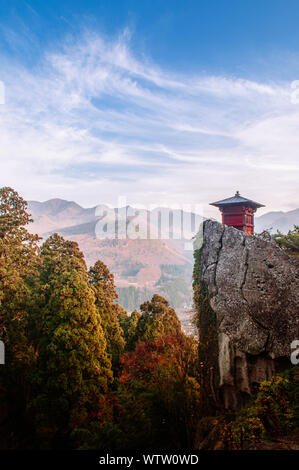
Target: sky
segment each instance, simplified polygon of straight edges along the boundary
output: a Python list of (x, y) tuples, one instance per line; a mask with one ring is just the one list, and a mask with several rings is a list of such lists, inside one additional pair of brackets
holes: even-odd
[(208, 203), (232, 196), (237, 189), (244, 196), (266, 205), (260, 214), (274, 210), (290, 211), (299, 207), (298, 185), (299, 121), (299, 2), (295, 0), (141, 0), (47, 0), (0, 0), (0, 186), (13, 186), (25, 199), (42, 201), (52, 198), (74, 200), (85, 207), (106, 203), (116, 206), (120, 197), (131, 205), (150, 205), (167, 206), (200, 205), (202, 214), (215, 217), (218, 211)]

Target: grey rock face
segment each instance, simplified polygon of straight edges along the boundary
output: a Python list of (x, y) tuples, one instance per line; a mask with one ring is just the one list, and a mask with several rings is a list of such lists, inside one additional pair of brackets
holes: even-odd
[(270, 378), (276, 371), (292, 366), (290, 359), (292, 341), (299, 338), (299, 260), (289, 256), (273, 242), (249, 235), (230, 227), (209, 220), (204, 222), (203, 231), (203, 245), (201, 250), (200, 281), (208, 290), (210, 307), (216, 313), (218, 336), (218, 351), (219, 387), (222, 391), (223, 399), (226, 407), (236, 408), (240, 406), (241, 394), (251, 396), (261, 381)]

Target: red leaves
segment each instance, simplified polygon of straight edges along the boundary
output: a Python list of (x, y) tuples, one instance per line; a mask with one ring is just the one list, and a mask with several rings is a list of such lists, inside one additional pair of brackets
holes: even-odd
[(186, 375), (190, 365), (190, 359), (194, 362), (196, 359), (196, 348), (194, 340), (185, 336), (186, 335), (180, 333), (175, 335), (159, 337), (154, 341), (138, 342), (134, 351), (130, 353), (126, 353), (122, 358), (121, 362), (122, 368), (122, 372), (119, 380), (124, 385), (128, 384), (132, 381), (137, 381), (143, 384), (155, 382), (158, 376), (162, 375), (166, 377), (171, 370), (172, 376), (174, 370), (176, 376), (181, 376)]

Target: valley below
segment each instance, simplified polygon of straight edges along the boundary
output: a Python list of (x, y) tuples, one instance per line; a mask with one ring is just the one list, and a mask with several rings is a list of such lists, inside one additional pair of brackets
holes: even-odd
[[(175, 308), (186, 333), (195, 335), (195, 329), (192, 323), (193, 312), (192, 307), (192, 284), (193, 262), (192, 236), (196, 234), (204, 217), (197, 214), (171, 210), (167, 208), (159, 208), (141, 213), (136, 209), (129, 207), (119, 210), (102, 205), (85, 209), (75, 202), (58, 199), (52, 199), (44, 202), (30, 201), (28, 207), (33, 220), (29, 227), (30, 233), (36, 233), (44, 239), (56, 232), (65, 238), (76, 241), (83, 252), (88, 266), (93, 264), (99, 259), (105, 263), (114, 276), (120, 304), (129, 312), (139, 308), (143, 302), (150, 299), (154, 293), (160, 294), (168, 300), (171, 306)], [(287, 232), (299, 218), (299, 209), (288, 213), (272, 212), (256, 218), (256, 229), (260, 231), (265, 230), (275, 231), (279, 229)], [(102, 229), (114, 227), (115, 215), (118, 225), (118, 237), (105, 236)], [(124, 234), (129, 222), (136, 231), (136, 236), (129, 238)], [(184, 233), (184, 220), (189, 220), (188, 233)], [(154, 232), (154, 238), (147, 236)], [(99, 235), (99, 225), (101, 230)]]

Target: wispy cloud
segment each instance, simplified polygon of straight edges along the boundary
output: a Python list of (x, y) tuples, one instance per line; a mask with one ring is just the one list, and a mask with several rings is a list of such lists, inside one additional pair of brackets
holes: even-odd
[(130, 203), (204, 203), (227, 196), (238, 188), (243, 193), (267, 204), (267, 209), (290, 209), (299, 205), (297, 195), (299, 132), (299, 105), (292, 104), (290, 83), (260, 83), (235, 77), (213, 76), (195, 76), (163, 69), (144, 57), (138, 57), (132, 52), (130, 32), (126, 30), (116, 39), (108, 39), (98, 34), (87, 32), (76, 38), (68, 37), (57, 51), (45, 51), (38, 64), (29, 67), (3, 57), (0, 78), (6, 85), (6, 104), (0, 106), (0, 154), (1, 164), (0, 185), (13, 185), (28, 198), (43, 199), (54, 197), (74, 199), (83, 204), (96, 204), (102, 202), (116, 202), (118, 195), (126, 195)]

